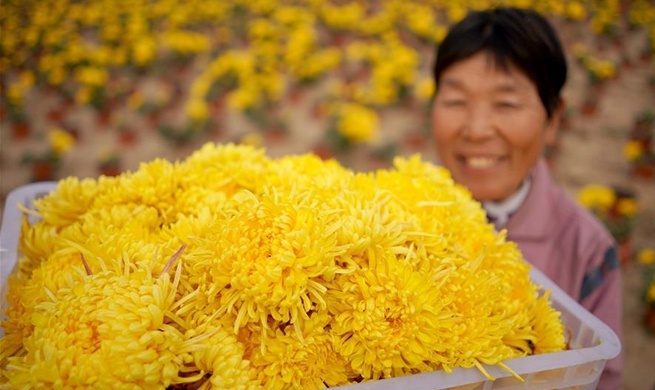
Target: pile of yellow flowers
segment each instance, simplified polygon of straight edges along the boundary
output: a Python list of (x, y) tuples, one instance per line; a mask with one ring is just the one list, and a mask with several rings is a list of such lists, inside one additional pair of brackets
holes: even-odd
[(24, 210), (43, 218), (33, 225), (23, 221), (19, 265), (9, 281), (4, 338), (0, 340), (2, 379), (12, 388), (155, 388), (187, 384), (189, 388), (254, 389), (321, 388), (454, 367), (477, 367), (484, 372), (483, 364), (500, 365), (505, 359), (563, 350), (565, 341), (559, 315), (528, 277), (529, 267), (515, 245), (488, 225), (482, 208), (464, 188), (455, 184), (446, 170), (422, 161), (419, 156), (396, 159), (394, 169), (359, 174), (309, 154), (269, 159), (262, 149), (241, 145), (209, 143), (180, 163), (157, 159), (121, 176), (79, 180), (73, 177), (60, 181), (56, 190), (35, 202), (35, 210)]
[(395, 169), (358, 174), (312, 155), (267, 158), (263, 150), (245, 146), (207, 144), (183, 162), (154, 161), (142, 164), (136, 172), (94, 180), (70, 178), (60, 181), (56, 191), (35, 202), (35, 210), (25, 210), (43, 218), (33, 225), (23, 222), (20, 249), (23, 256), (9, 283), (7, 319), (3, 324), (5, 336), (0, 342), (3, 380), (13, 388), (43, 388), (66, 386), (96, 389), (128, 383), (143, 389), (182, 384), (203, 388), (318, 388), (434, 370), (497, 364), (509, 358), (564, 349), (564, 337), (559, 315), (528, 278), (529, 267), (516, 247), (486, 223), (484, 212), (465, 189), (454, 184), (447, 171), (414, 158), (395, 160)]

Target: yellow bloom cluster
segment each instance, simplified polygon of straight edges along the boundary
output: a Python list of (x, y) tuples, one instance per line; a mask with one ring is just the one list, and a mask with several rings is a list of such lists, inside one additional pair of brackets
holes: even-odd
[(655, 157), (655, 149), (650, 150), (641, 142), (637, 140), (629, 140), (624, 144), (623, 149), (623, 154), (630, 162), (634, 164), (638, 164), (643, 162), (652, 161)]
[(591, 184), (593, 185), (588, 185), (581, 189), (577, 194), (577, 198), (580, 204), (589, 209), (597, 209), (606, 212), (613, 206), (616, 200), (616, 194), (612, 188), (603, 185), (599, 185)]
[(591, 76), (595, 80), (603, 80), (611, 78), (616, 75), (616, 67), (614, 63), (610, 60), (606, 60), (598, 59), (594, 57), (587, 57), (584, 62), (584, 64)]
[(634, 217), (638, 211), (638, 206), (637, 201), (633, 198), (620, 198), (617, 202), (617, 210), (620, 215), (630, 218)]
[(590, 184), (582, 188), (577, 194), (577, 199), (580, 204), (592, 212), (599, 220), (603, 222), (609, 231), (618, 242), (628, 237), (632, 234), (635, 216), (639, 210), (637, 199), (633, 194), (627, 193), (623, 190), (617, 189), (607, 186), (595, 184)]
[(612, 61), (599, 58), (590, 54), (588, 50), (584, 45), (579, 43), (573, 46), (572, 51), (574, 56), (586, 70), (591, 81), (602, 81), (614, 77), (616, 74), (616, 66)]
[(18, 81), (9, 85), (9, 87), (6, 93), (7, 101), (10, 105), (14, 106), (18, 106), (23, 104), (25, 96), (34, 84), (35, 82), (35, 77), (33, 72), (29, 71), (23, 71), (19, 76)]
[(437, 43), (441, 42), (447, 33), (447, 27), (444, 25), (439, 23), (436, 15), (433, 9), (428, 6), (421, 4), (411, 4), (406, 7), (405, 14), (406, 21), (408, 28), (421, 38)]
[(624, 143), (623, 153), (626, 158), (630, 161), (635, 161), (639, 159), (644, 153), (644, 149), (642, 143), (638, 141), (632, 140)]
[(51, 146), (54, 152), (58, 155), (64, 154), (72, 148), (75, 144), (75, 138), (71, 134), (71, 133), (62, 129), (56, 128), (50, 131), (48, 135)]
[(572, 20), (576, 20), (578, 21), (586, 19), (587, 15), (587, 11), (584, 5), (580, 2), (577, 1), (567, 2), (565, 12), (566, 17)]
[(654, 281), (651, 283), (647, 292), (646, 298), (648, 303), (652, 304), (655, 303), (655, 278)]
[[(655, 53), (655, 7), (653, 7), (652, 3), (647, 0), (635, 0), (632, 4), (629, 11), (629, 18), (632, 23), (637, 26), (642, 25), (646, 27), (650, 37), (650, 49), (651, 53)], [(655, 70), (655, 64), (652, 69)]]
[(163, 46), (171, 49), (181, 55), (191, 55), (196, 53), (200, 53), (208, 51), (210, 47), (210, 41), (208, 37), (202, 34), (186, 31), (166, 31), (162, 36)]
[(373, 110), (364, 106), (352, 103), (345, 103), (335, 108), (336, 112), (335, 115), (337, 119), (336, 127), (337, 131), (349, 141), (353, 143), (364, 142), (372, 140), (376, 138), (378, 133), (378, 125), (379, 119), (377, 113)]
[(655, 249), (650, 248), (646, 248), (641, 250), (640, 250), (638, 254), (637, 255), (637, 261), (642, 264), (645, 265), (654, 265), (655, 263)]
[(629, 18), (631, 22), (637, 25), (655, 25), (655, 8), (653, 8), (651, 3), (647, 0), (635, 0), (632, 4), (629, 11)]
[(619, 0), (593, 0), (596, 4), (591, 22), (592, 29), (596, 34), (611, 33), (616, 27), (621, 15), (620, 2)]
[(403, 44), (396, 33), (387, 33), (377, 42), (371, 42), (357, 41), (347, 47), (347, 57), (353, 61), (364, 61), (370, 64), (372, 75), (368, 85), (362, 87), (358, 94), (354, 96), (354, 100), (368, 105), (387, 105), (398, 101), (401, 88), (409, 88), (415, 81), (416, 69), (419, 63), (418, 53)]
[(425, 78), (416, 84), (414, 91), (414, 95), (419, 101), (426, 102), (430, 101), (433, 97), (436, 90), (436, 86), (434, 80), (431, 78)]
[(10, 277), (4, 339), (0, 340), (2, 379), (10, 388), (165, 388), (173, 385), (204, 389), (310, 389), (455, 367), (477, 367), (484, 372), (482, 364), (502, 364), (505, 359), (564, 349), (564, 330), (557, 313), (528, 277), (529, 267), (516, 247), (486, 223), (484, 212), (468, 191), (454, 183), (447, 171), (415, 158), (396, 160), (394, 169), (358, 174), (312, 155), (288, 156), (277, 159), (266, 158), (263, 150), (245, 146), (207, 144), (182, 162), (154, 161), (142, 164), (138, 171), (95, 180), (70, 178), (60, 181), (56, 191), (36, 201), (34, 211), (42, 220), (30, 226), (24, 219), (20, 244), (22, 256), (17, 272)]

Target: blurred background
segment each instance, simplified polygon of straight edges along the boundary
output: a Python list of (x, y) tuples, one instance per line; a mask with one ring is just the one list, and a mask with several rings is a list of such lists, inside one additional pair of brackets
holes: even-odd
[(430, 73), (436, 45), (443, 39), (449, 25), (461, 19), (467, 11), (500, 4), (533, 8), (547, 15), (559, 32), (567, 53), (571, 73), (564, 92), (568, 108), (557, 141), (544, 150), (557, 181), (574, 197), (605, 223), (620, 244), (624, 279), (624, 310), (626, 365), (625, 390), (651, 389), (655, 384), (655, 228), (655, 65), (655, 3), (651, 0), (507, 0), (405, 0), (240, 0), (226, 1), (174, 0), (46, 0), (1, 0), (0, 11), (0, 199), (2, 206), (9, 191), (34, 181), (57, 180), (68, 176), (95, 177), (137, 170), (140, 163), (158, 158), (183, 159), (207, 141), (243, 143), (265, 147), (269, 156), (313, 152), (324, 158), (335, 158), (348, 167), (365, 171), (390, 166), (393, 156), (420, 153), (427, 159), (435, 160), (430, 132), (429, 107), (434, 88)]

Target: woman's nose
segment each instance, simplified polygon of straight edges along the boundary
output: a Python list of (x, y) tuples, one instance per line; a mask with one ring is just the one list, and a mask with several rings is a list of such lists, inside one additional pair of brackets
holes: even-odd
[(469, 110), (462, 134), (468, 141), (481, 141), (493, 136), (495, 132), (492, 123), (492, 118), (491, 111), (482, 106), (470, 106)]

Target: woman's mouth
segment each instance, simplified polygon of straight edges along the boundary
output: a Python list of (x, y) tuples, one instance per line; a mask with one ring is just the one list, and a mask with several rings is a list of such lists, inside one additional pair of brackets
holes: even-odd
[(485, 169), (493, 167), (501, 161), (501, 157), (487, 156), (471, 156), (467, 157), (463, 156), (460, 156), (460, 161), (462, 161), (465, 166), (476, 169)]

